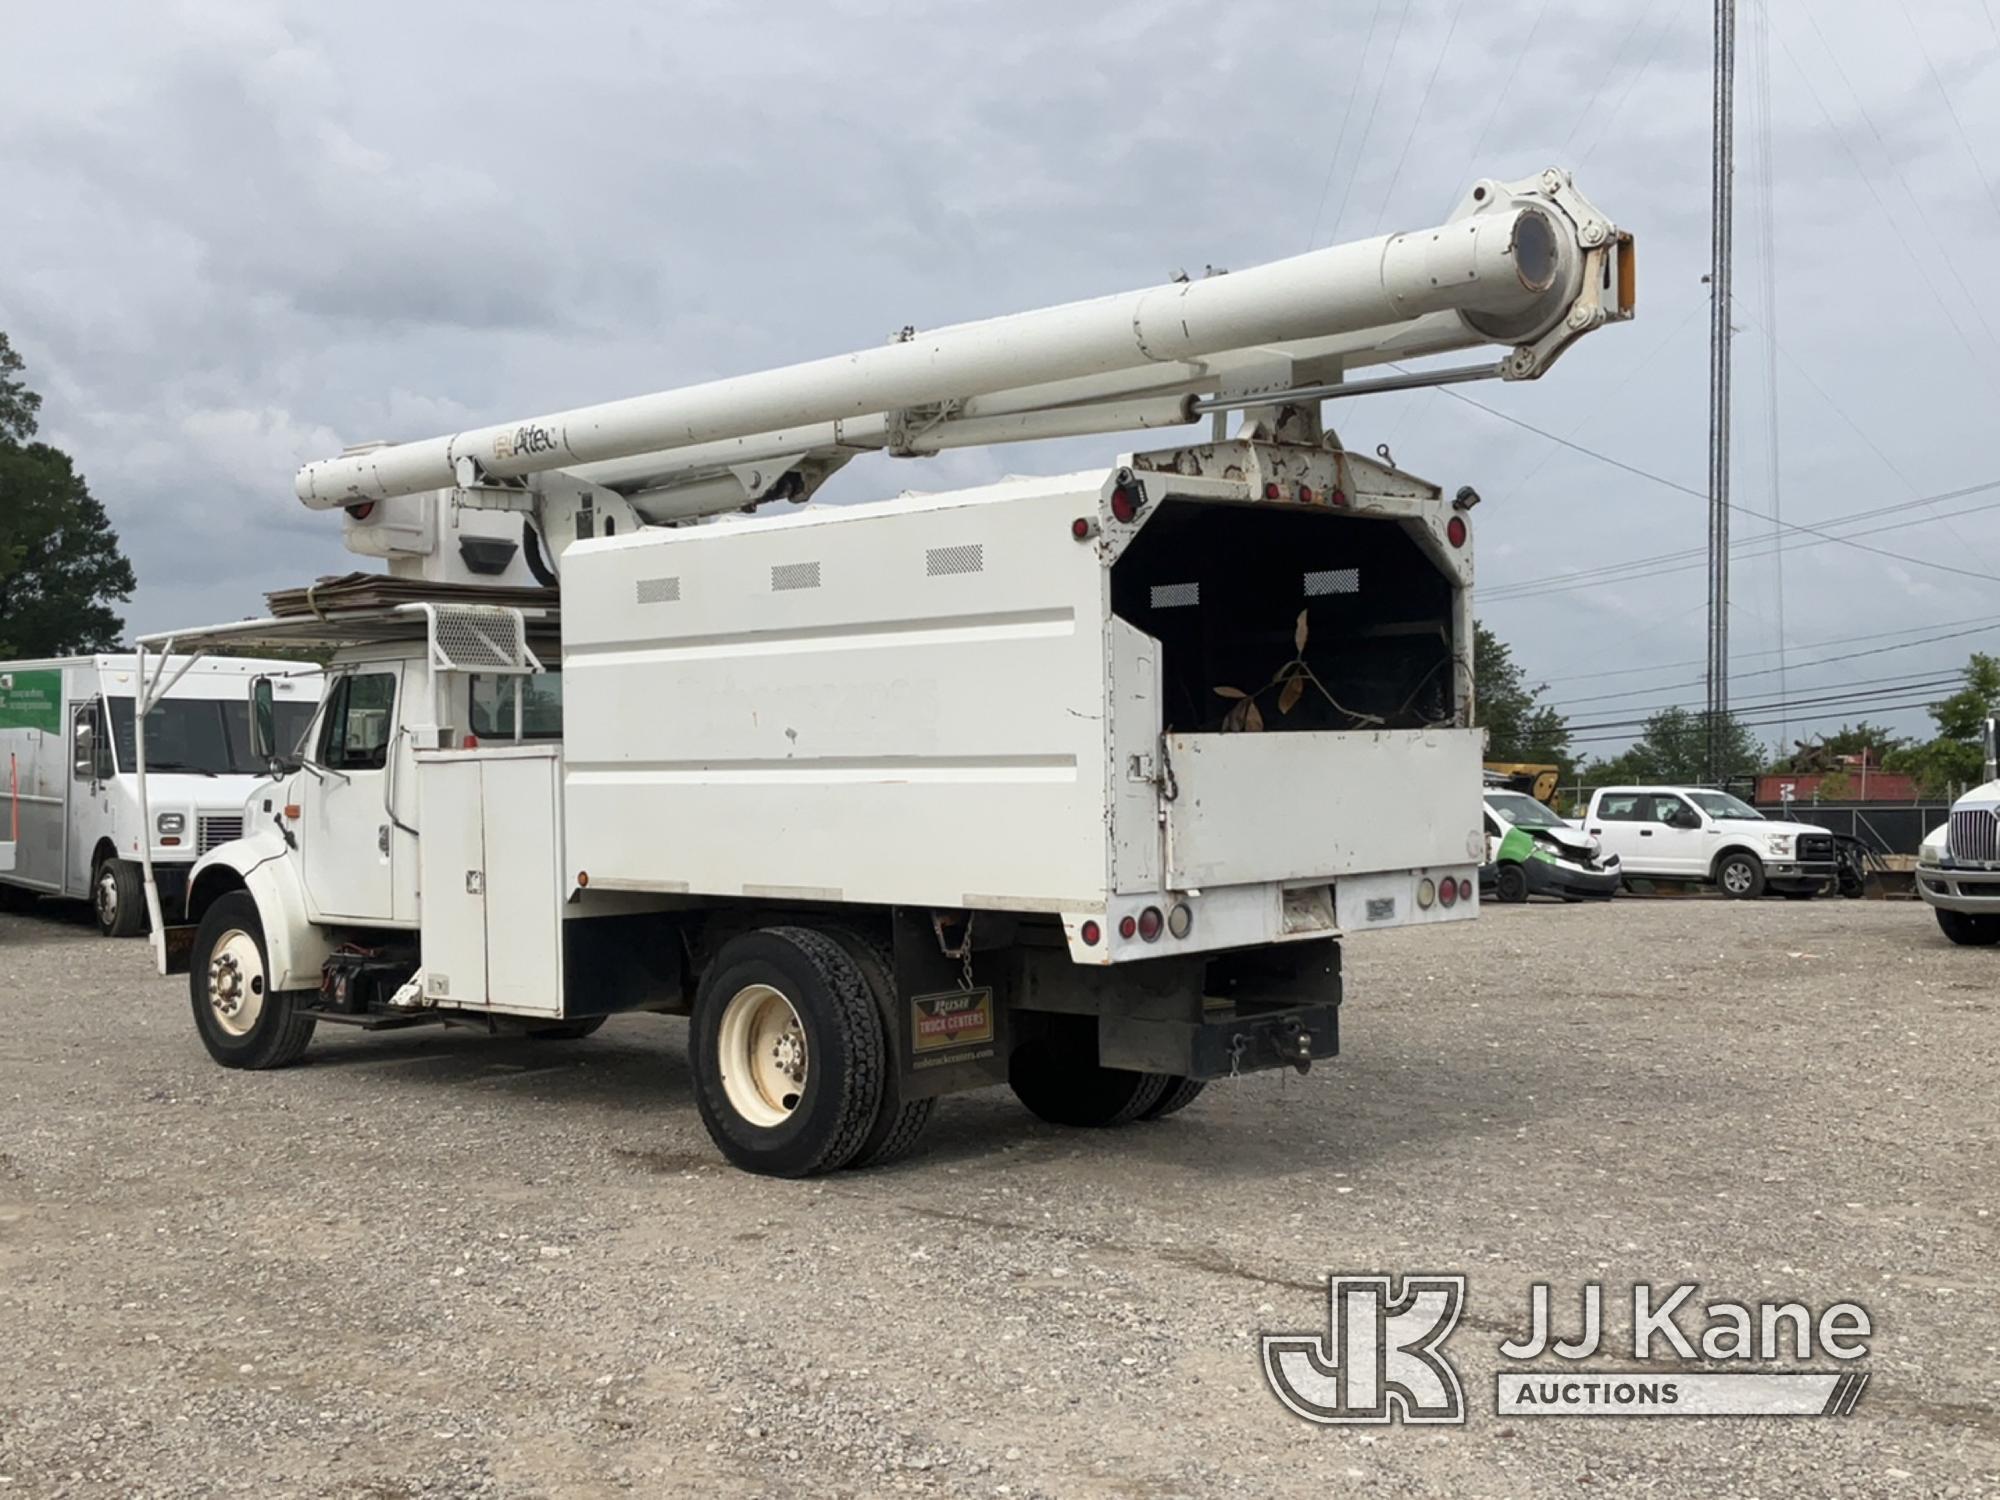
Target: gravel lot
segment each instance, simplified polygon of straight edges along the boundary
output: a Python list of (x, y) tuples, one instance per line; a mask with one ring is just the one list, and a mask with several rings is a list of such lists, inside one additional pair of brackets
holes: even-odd
[[(2000, 1495), (2000, 1421), (1993, 1404), (2000, 1284), (2000, 952), (1953, 949), (1913, 904), (1627, 900), (1605, 908), (1507, 907), (1446, 931), (1387, 933), (1350, 944), (1344, 1058), (1313, 1071), (1217, 1087), (1175, 1120), (1090, 1136), (1039, 1125), (1000, 1090), (947, 1100), (922, 1157), (892, 1169), (795, 1184), (749, 1178), (719, 1165), (690, 1101), (682, 1021), (622, 1017), (585, 1043), (497, 1042), (459, 1033), (321, 1034), (301, 1068), (233, 1075), (211, 1065), (190, 1029), (183, 982), (152, 977), (144, 943), (108, 943), (61, 916), (0, 917), (0, 1495), (957, 1495), (1156, 1497), (1230, 1494)], [(1491, 1414), (1497, 1342), (1520, 1329), (1532, 1280), (1553, 1280), (1565, 1319), (1580, 1282), (1703, 1282), (1704, 1297), (1858, 1299), (1875, 1315), (1871, 1387), (1848, 1420), (1504, 1420)], [(1326, 1270), (1465, 1270), (1471, 1307), (1451, 1345), (1473, 1408), (1465, 1428), (1316, 1429), (1285, 1413), (1262, 1383), (1255, 1333), (1323, 1328)]]

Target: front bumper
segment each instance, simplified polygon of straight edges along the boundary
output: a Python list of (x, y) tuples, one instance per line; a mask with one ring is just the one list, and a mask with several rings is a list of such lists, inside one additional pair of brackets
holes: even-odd
[(1933, 907), (1960, 913), (2000, 913), (2000, 868), (1956, 867), (1948, 864), (1920, 865), (1915, 871), (1918, 894)]
[(1531, 858), (1522, 862), (1531, 895), (1539, 894), (1571, 899), (1609, 899), (1621, 889), (1623, 872), (1617, 867), (1600, 870), (1592, 870), (1568, 862)]
[(1838, 873), (1838, 862), (1830, 858), (1807, 860), (1766, 860), (1764, 866), (1767, 880), (1824, 882), (1835, 879)]

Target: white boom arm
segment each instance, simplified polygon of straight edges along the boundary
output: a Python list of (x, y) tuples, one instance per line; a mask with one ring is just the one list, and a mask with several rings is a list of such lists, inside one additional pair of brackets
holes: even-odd
[(426, 491), (514, 485), (556, 469), (625, 493), (644, 520), (663, 521), (741, 506), (767, 495), (771, 480), (816, 460), (828, 472), (857, 451), (936, 452), (939, 448), (1184, 423), (1257, 392), (1267, 401), (1341, 394), (1330, 387), (1295, 388), (1303, 365), (1319, 380), (1339, 380), (1348, 366), (1496, 344), (1512, 347), (1492, 368), (1399, 379), (1537, 378), (1576, 337), (1632, 312), (1631, 241), (1575, 190), (1566, 173), (1553, 169), (1521, 182), (1479, 181), (1443, 225), (1344, 244), (1237, 272), (918, 333), (908, 328), (888, 346), (406, 444), (368, 447), (304, 466), (296, 477), (297, 496), (312, 509), (347, 507)]

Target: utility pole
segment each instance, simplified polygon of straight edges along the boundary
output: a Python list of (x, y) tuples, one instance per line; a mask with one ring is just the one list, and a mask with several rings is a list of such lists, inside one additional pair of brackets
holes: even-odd
[(1711, 362), (1709, 402), (1709, 544), (1707, 708), (1708, 775), (1711, 781), (1721, 781), (1725, 723), (1728, 712), (1729, 562), (1730, 278), (1732, 251), (1733, 100), (1736, 0), (1715, 0), (1712, 196), (1711, 314)]

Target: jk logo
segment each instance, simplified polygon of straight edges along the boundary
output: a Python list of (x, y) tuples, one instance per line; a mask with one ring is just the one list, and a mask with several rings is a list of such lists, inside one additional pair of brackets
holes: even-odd
[(1282, 1403), (1298, 1416), (1318, 1424), (1403, 1422), (1461, 1424), (1465, 1421), (1464, 1396), (1458, 1372), (1441, 1349), (1464, 1309), (1465, 1276), (1405, 1275), (1398, 1295), (1385, 1275), (1336, 1275), (1329, 1278), (1329, 1326), (1325, 1335), (1264, 1335), (1261, 1342), (1265, 1377)]

